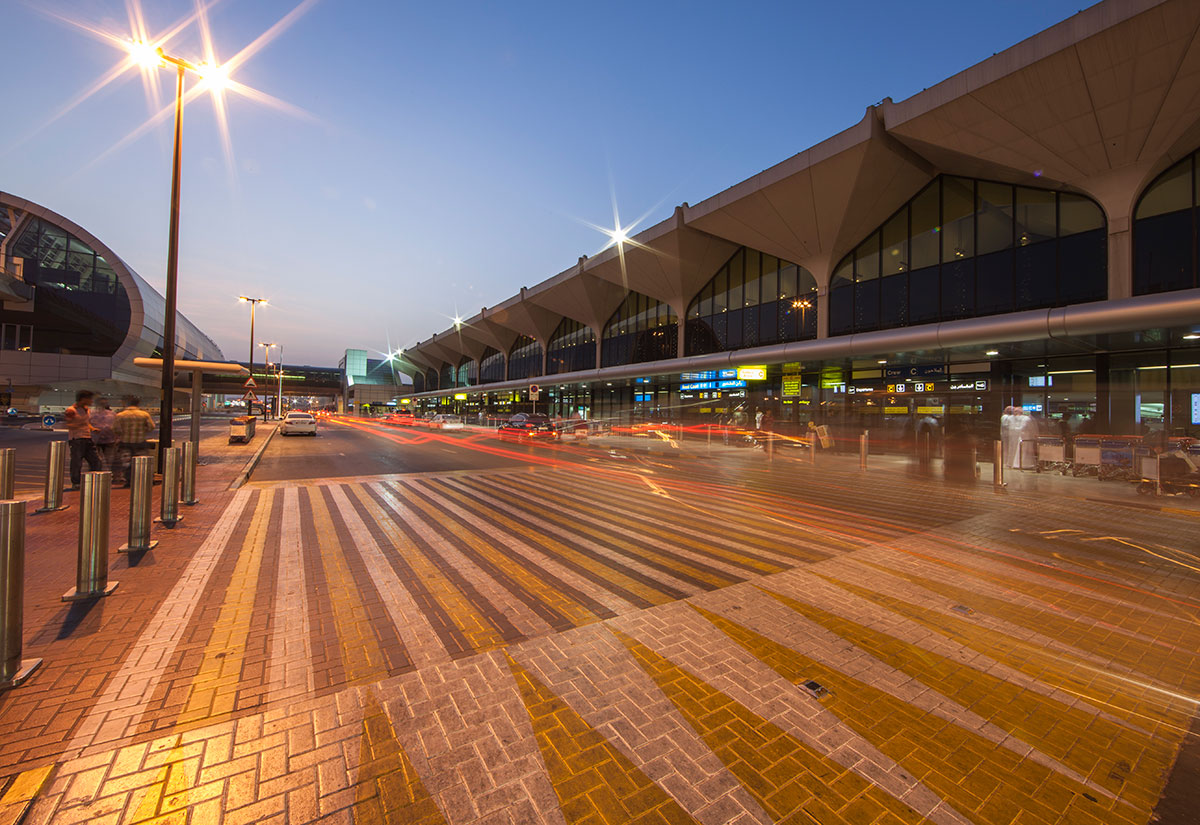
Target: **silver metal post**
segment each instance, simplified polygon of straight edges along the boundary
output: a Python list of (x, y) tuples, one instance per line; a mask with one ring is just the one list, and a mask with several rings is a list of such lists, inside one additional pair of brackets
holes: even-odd
[(128, 531), (128, 543), (119, 548), (119, 552), (142, 552), (150, 550), (157, 546), (159, 542), (151, 540), (151, 504), (154, 473), (154, 459), (149, 456), (138, 456), (133, 458), (130, 470), (132, 479)]
[(182, 449), (182, 503), (190, 506), (198, 503), (196, 496), (196, 460), (197, 454), (196, 445), (190, 441), (184, 443)]
[(191, 415), (189, 439), (191, 443), (198, 445), (199, 440), (202, 398), (202, 371), (196, 368), (192, 373), (191, 405)]
[(814, 465), (816, 464), (817, 447), (817, 439), (818, 437), (815, 428), (811, 433), (809, 446), (810, 458), (810, 463)]
[(10, 500), (14, 498), (16, 453), (15, 448), (2, 448), (0, 452), (0, 500)]
[(868, 462), (868, 446), (869, 430), (864, 430), (859, 439), (859, 447), (860, 469), (866, 470)]
[(1156, 496), (1162, 496), (1161, 478), (1162, 480), (1161, 471), (1161, 453), (1155, 455), (1156, 461), (1156, 468), (1155, 491)]
[(83, 473), (80, 503), (80, 518), (78, 534), (77, 575), (76, 587), (64, 594), (61, 600), (70, 601), (87, 600), (109, 595), (116, 589), (118, 582), (108, 582), (108, 559), (111, 491), (111, 471)]
[(42, 659), (22, 659), (25, 532), (25, 502), (5, 500), (0, 502), (0, 597), (0, 658), (0, 690), (16, 687), (28, 678), (41, 663)]
[(1003, 462), (1003, 442), (996, 439), (993, 443), (993, 483), (995, 487), (1000, 488), (1005, 486)]
[(974, 479), (978, 479), (980, 474), (978, 463), (978, 450), (977, 445), (973, 443), (971, 446), (971, 465)]
[(177, 447), (163, 449), (163, 467), (160, 516), (157, 521), (167, 527), (172, 529), (183, 517), (178, 513), (180, 488), (180, 470), (181, 450)]
[(42, 513), (66, 509), (68, 505), (63, 504), (64, 476), (68, 443), (62, 440), (56, 440), (49, 443), (48, 447), (47, 470), (44, 493), (44, 505), (35, 512)]

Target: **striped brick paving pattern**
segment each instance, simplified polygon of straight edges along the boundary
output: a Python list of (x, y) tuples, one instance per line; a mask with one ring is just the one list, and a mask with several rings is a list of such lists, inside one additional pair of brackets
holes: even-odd
[[(1132, 512), (1118, 537), (1088, 531), (1100, 505), (1041, 508), (915, 484), (878, 490), (850, 514), (843, 493), (856, 483), (850, 474), (780, 493), (677, 476), (546, 469), (251, 485), (222, 500), (223, 511), (164, 597), (65, 728), (49, 713), (19, 713), (19, 692), (0, 697), (0, 823), (32, 800), (25, 822), (665, 823), (995, 823), (1148, 823), (1196, 713), (1200, 676), (1194, 554), (1178, 548), (1196, 522)], [(920, 509), (904, 506), (913, 495), (928, 497)]]

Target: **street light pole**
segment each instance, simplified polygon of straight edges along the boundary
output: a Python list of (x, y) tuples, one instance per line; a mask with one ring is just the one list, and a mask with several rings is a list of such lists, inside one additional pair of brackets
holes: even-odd
[(176, 61), (177, 81), (176, 93), (172, 185), (170, 207), (168, 257), (167, 263), (164, 330), (162, 354), (161, 399), (159, 431), (158, 471), (162, 471), (164, 456), (163, 450), (172, 446), (173, 433), (174, 375), (177, 299), (178, 242), (180, 210), (182, 114), (183, 114), (183, 88), (185, 68), (184, 62)]
[[(239, 300), (243, 302), (247, 302), (251, 303), (250, 326), (249, 361), (249, 369), (251, 381), (253, 378), (255, 311), (257, 303), (265, 303), (268, 301), (263, 298), (254, 298), (246, 296), (239, 296)], [(250, 399), (246, 397), (246, 415), (252, 415), (252, 403)], [(247, 395), (252, 394), (252, 389), (247, 387)]]
[(282, 417), (282, 400), (283, 364), (283, 345), (278, 345), (280, 353), (278, 361), (278, 374), (279, 378), (276, 410), (278, 416)]

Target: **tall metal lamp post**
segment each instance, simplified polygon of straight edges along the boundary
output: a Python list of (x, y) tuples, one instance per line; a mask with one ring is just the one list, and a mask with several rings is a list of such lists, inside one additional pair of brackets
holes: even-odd
[[(251, 380), (253, 377), (254, 347), (254, 336), (255, 312), (257, 304), (261, 303), (266, 304), (268, 299), (262, 298), (254, 298), (246, 296), (239, 296), (239, 301), (243, 302), (247, 302), (251, 303), (250, 324), (249, 367)], [(246, 415), (252, 415), (252, 403), (247, 397), (246, 402)]]
[[(169, 233), (162, 357), (160, 425), (160, 447), (170, 447), (172, 443), (172, 431), (177, 295), (178, 243), (180, 206), (181, 164), (181, 148), (184, 74), (190, 69), (211, 85), (223, 85), (225, 78), (224, 72), (216, 66), (194, 64), (189, 61), (165, 54), (162, 48), (154, 48), (144, 43), (137, 42), (129, 44), (132, 57), (144, 66), (173, 65), (177, 72), (175, 107), (172, 185), (170, 208)], [(158, 468), (162, 470), (163, 454), (160, 448), (158, 458)]]

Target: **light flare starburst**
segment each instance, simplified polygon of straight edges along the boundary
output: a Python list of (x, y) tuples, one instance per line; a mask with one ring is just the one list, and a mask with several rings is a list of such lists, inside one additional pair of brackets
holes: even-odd
[[(136, 71), (140, 74), (150, 107), (150, 117), (86, 165), (93, 166), (141, 137), (169, 118), (173, 112), (173, 103), (164, 104), (162, 90), (162, 67), (168, 63), (183, 64), (199, 79), (185, 91), (183, 102), (185, 106), (203, 93), (210, 96), (225, 160), (232, 177), (236, 170), (228, 114), (228, 96), (235, 95), (293, 116), (315, 120), (308, 112), (235, 80), (232, 74), (304, 15), (319, 0), (303, 0), (273, 25), (225, 61), (218, 59), (208, 15), (223, 0), (196, 0), (193, 11), (155, 34), (147, 22), (142, 0), (127, 0), (128, 31), (117, 32), (56, 12), (43, 10), (48, 15), (120, 50), (122, 59), (37, 126), (7, 147), (8, 152), (24, 143), (111, 85), (126, 79)], [(192, 27), (198, 32), (201, 54), (195, 61), (165, 57)]]

